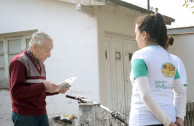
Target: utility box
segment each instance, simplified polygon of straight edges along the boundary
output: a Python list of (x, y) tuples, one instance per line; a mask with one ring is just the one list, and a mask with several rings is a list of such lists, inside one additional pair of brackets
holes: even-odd
[(84, 104), (80, 104), (79, 107), (79, 117), (80, 125), (83, 126), (101, 126), (101, 116), (100, 112), (101, 112), (100, 104), (82, 103)]

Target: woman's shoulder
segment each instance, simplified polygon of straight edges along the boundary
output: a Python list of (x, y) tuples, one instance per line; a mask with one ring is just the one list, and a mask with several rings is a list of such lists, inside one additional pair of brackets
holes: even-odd
[(149, 52), (147, 48), (147, 47), (140, 49), (134, 52), (132, 59), (132, 60), (135, 59), (144, 59), (146, 56), (148, 52), (149, 54)]
[(172, 59), (179, 63), (183, 63), (181, 59), (177, 56), (173, 54), (171, 54), (169, 55), (173, 58)]
[(145, 47), (136, 51), (134, 54), (137, 55), (146, 55), (153, 52), (153, 51), (152, 47), (148, 47), (150, 46), (146, 47)]
[(170, 53), (170, 56), (174, 59), (181, 59), (179, 57), (175, 55)]

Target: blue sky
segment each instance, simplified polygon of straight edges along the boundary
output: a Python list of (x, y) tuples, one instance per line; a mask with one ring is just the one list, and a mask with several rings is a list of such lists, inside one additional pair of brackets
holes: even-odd
[[(174, 27), (183, 27), (194, 26), (194, 14), (192, 14), (192, 11), (194, 11), (194, 8), (192, 9), (181, 6), (184, 4), (184, 0), (150, 0), (150, 7), (157, 8), (158, 8), (158, 12), (167, 16), (171, 17), (175, 19), (175, 23), (172, 23), (171, 26), (167, 26), (171, 28)], [(122, 0), (136, 5), (137, 5), (144, 8), (147, 8), (147, 0)]]

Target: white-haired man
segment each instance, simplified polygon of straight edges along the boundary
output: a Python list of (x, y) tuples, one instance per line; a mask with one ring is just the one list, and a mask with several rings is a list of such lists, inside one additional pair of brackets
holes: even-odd
[(49, 126), (47, 114), (46, 109), (46, 102), (45, 100), (47, 95), (54, 95), (60, 93), (65, 93), (68, 89), (69, 88), (64, 88), (60, 90), (57, 92), (55, 92), (58, 86), (54, 83), (46, 81), (46, 74), (45, 67), (43, 62), (49, 57), (51, 56), (51, 51), (53, 48), (53, 42), (52, 38), (45, 33), (41, 32), (37, 32), (33, 34), (33, 35), (29, 45), (29, 49), (28, 49), (17, 55), (12, 59), (9, 68), (9, 79), (10, 93), (12, 101), (12, 120), (14, 124), (14, 126)]

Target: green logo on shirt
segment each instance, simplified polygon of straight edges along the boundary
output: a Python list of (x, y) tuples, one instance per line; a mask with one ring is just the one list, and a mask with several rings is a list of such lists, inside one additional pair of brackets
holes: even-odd
[(155, 87), (158, 89), (172, 89), (173, 88), (172, 84), (168, 85), (167, 86), (167, 81), (162, 81), (156, 80), (155, 83)]

